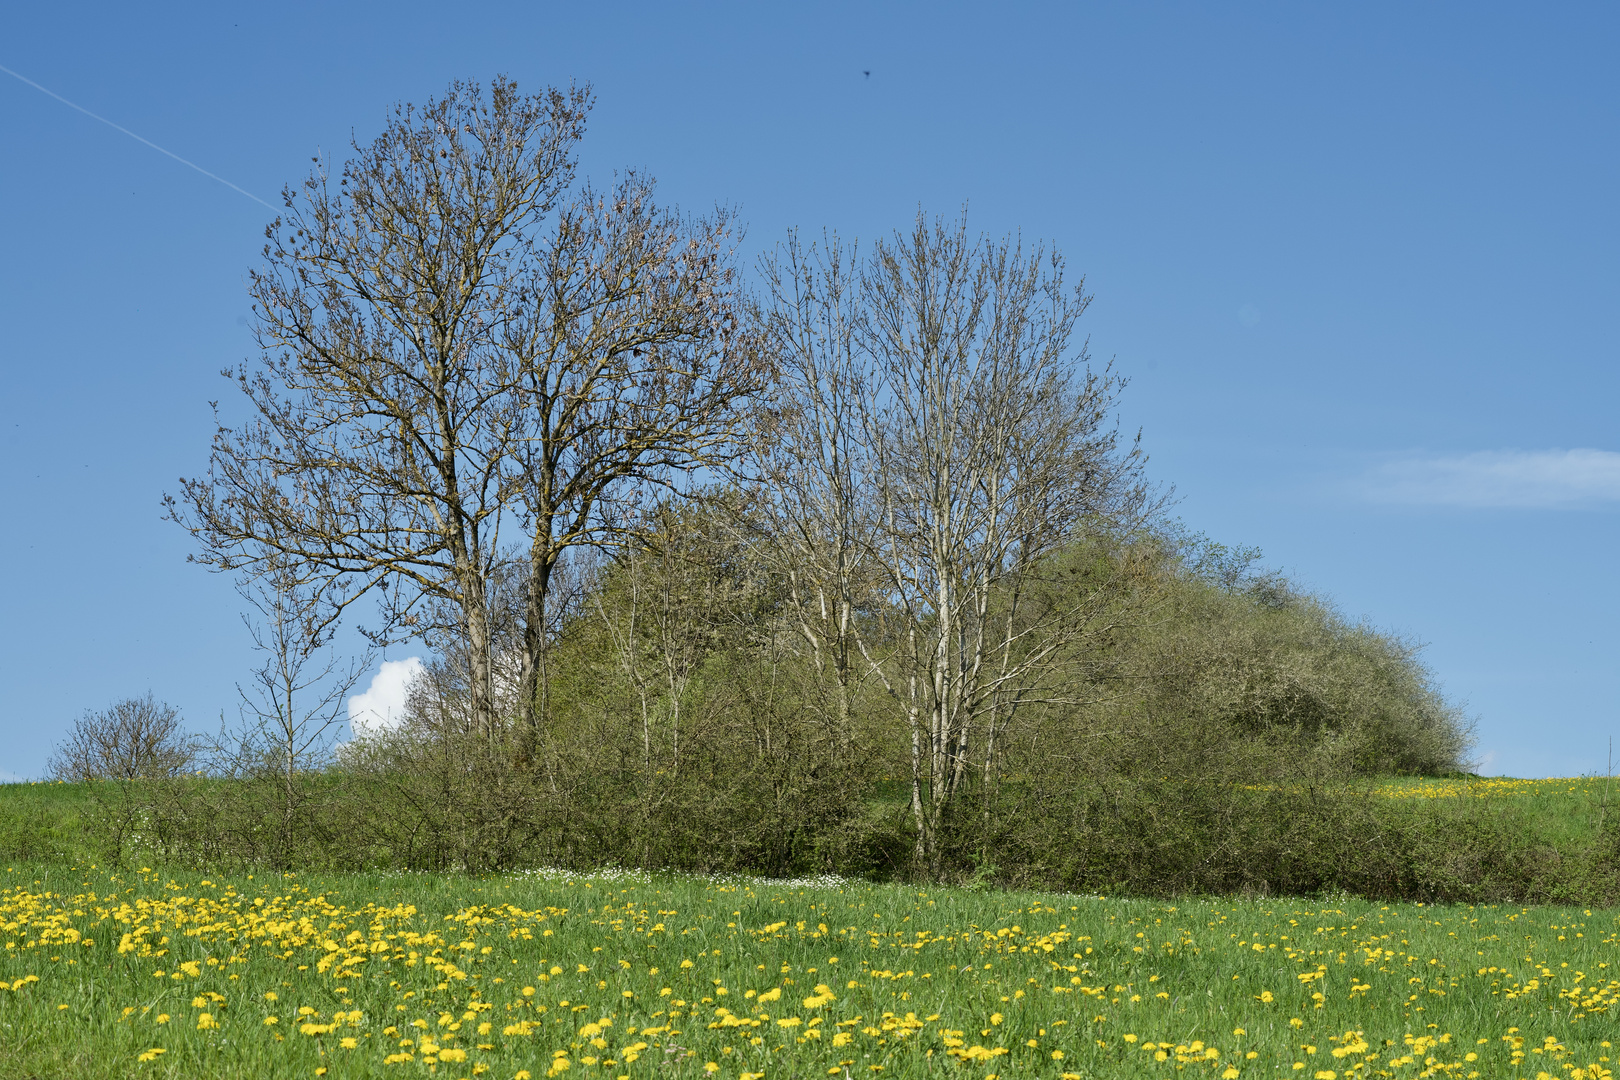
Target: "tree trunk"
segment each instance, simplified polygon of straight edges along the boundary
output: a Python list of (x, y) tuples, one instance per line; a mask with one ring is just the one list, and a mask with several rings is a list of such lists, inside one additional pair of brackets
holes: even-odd
[(472, 728), (492, 745), (496, 741), (497, 729), (493, 690), (491, 621), (485, 592), (480, 584), (478, 589), (468, 588), (464, 591), (463, 616), (465, 626)]
[(550, 530), (548, 522), (542, 521), (537, 527), (536, 537), (530, 554), (523, 633), (523, 654), (520, 660), (520, 703), (522, 756), (532, 762), (541, 753), (541, 744), (549, 711), (549, 633), (547, 608), (555, 560), (548, 543), (542, 546), (542, 534), (549, 541)]

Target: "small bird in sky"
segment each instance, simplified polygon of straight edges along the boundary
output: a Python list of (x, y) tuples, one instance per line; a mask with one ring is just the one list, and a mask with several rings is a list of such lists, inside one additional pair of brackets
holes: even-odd
[(870, 70), (864, 70), (863, 75), (868, 79), (870, 78), (871, 72)]

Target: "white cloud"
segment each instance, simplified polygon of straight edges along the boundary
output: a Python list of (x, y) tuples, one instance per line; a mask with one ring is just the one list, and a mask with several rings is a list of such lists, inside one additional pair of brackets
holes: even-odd
[(1591, 449), (1523, 451), (1485, 451), (1455, 455), (1415, 455), (1390, 459), (1363, 477), (1363, 494), (1374, 501), (1409, 504), (1485, 508), (1554, 508), (1587, 506), (1620, 500), (1620, 453)]
[(402, 721), (410, 685), (424, 670), (423, 660), (415, 656), (399, 661), (384, 661), (365, 692), (348, 698), (348, 711), (352, 732), (358, 737), (382, 732), (395, 726)]

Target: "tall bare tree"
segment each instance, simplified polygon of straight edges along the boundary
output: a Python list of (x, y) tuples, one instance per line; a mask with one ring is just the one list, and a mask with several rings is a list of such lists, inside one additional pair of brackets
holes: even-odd
[(788, 584), (789, 612), (819, 677), (831, 692), (834, 725), (841, 738), (849, 739), (853, 698), (870, 669), (858, 653), (859, 619), (879, 591), (874, 492), (879, 481), (868, 422), (874, 375), (857, 333), (864, 315), (857, 251), (830, 236), (823, 247), (805, 246), (795, 234), (760, 266), (768, 297), (762, 320), (763, 346), (779, 364), (780, 391), (769, 410), (761, 412), (763, 431), (758, 452), (765, 483), (756, 511), (766, 523), (764, 551), (774, 555), (775, 568)]
[(1062, 608), (1035, 613), (1023, 601), (1031, 573), (1090, 524), (1116, 527), (1142, 509), (1139, 446), (1123, 450), (1109, 420), (1121, 382), (1110, 370), (1091, 371), (1084, 343), (1074, 343), (1074, 327), (1090, 302), (1081, 285), (1065, 287), (1062, 257), (1010, 241), (971, 240), (963, 220), (953, 225), (920, 217), (910, 235), (879, 243), (863, 278), (870, 316), (862, 329), (884, 392), (871, 426), (880, 477), (885, 562), (894, 598), (905, 617), (900, 677), (912, 730), (912, 800), (920, 854), (936, 871), (942, 820), (964, 783), (970, 763), (970, 739), (977, 728), (987, 777), (993, 770), (994, 738), (1007, 713), (1043, 691), (1047, 670), (1092, 612)]
[[(1109, 419), (1122, 382), (1108, 369), (1093, 371), (1073, 331), (1089, 300), (1080, 287), (1065, 286), (1062, 258), (1010, 241), (971, 240), (964, 225), (919, 217), (912, 232), (880, 243), (864, 262), (843, 255), (835, 241), (819, 256), (790, 242), (771, 267), (770, 341), (786, 374), (771, 496), (788, 554), (807, 587), (797, 593), (803, 635), (815, 650), (853, 647), (869, 675), (880, 679), (904, 711), (911, 737), (911, 801), (920, 864), (937, 873), (942, 830), (976, 763), (992, 779), (998, 734), (1023, 704), (1064, 695), (1054, 670), (1104, 605), (1047, 602), (1053, 591), (1030, 588), (1044, 564), (1091, 529), (1119, 528), (1146, 507), (1139, 447), (1121, 442)], [(838, 664), (855, 669), (847, 652)]]
[(251, 277), (262, 365), (231, 372), (253, 411), (245, 423), (217, 428), (208, 476), (186, 481), (170, 513), (201, 542), (198, 559), (218, 569), (264, 573), (272, 556), (291, 565), (335, 613), (368, 594), (380, 597), (384, 623), (371, 631), (376, 640), (412, 634), (427, 610), (448, 607), (467, 646), (472, 722), (492, 738), (504, 730), (495, 703), (491, 594), (507, 551), (526, 551), (533, 599), (520, 662), (527, 691), (520, 705), (532, 731), (537, 724), (549, 576), (563, 550), (611, 531), (610, 507), (625, 486), (669, 481), (669, 472), (720, 454), (732, 399), (752, 385), (752, 367), (729, 314), (729, 217), (689, 222), (653, 205), (650, 183), (630, 176), (605, 195), (574, 185), (574, 151), (592, 101), (584, 88), (522, 96), (512, 82), (497, 78), (486, 98), (477, 86), (456, 83), (442, 99), (397, 108), (382, 134), (333, 175), (321, 163), (267, 233), (266, 266)]

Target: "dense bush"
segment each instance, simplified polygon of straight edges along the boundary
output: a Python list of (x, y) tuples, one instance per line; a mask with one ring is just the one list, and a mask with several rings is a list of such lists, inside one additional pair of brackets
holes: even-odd
[(1240, 588), (1225, 588), (1192, 576), (1174, 583), (1164, 621), (1130, 639), (1134, 667), (1150, 675), (1140, 706), (1155, 716), (1179, 715), (1195, 726), (1212, 726), (1227, 737), (1332, 749), (1354, 773), (1440, 773), (1465, 766), (1471, 731), (1458, 709), (1443, 699), (1411, 643), (1344, 620), (1324, 601), (1294, 592), (1283, 582), (1265, 578)]

